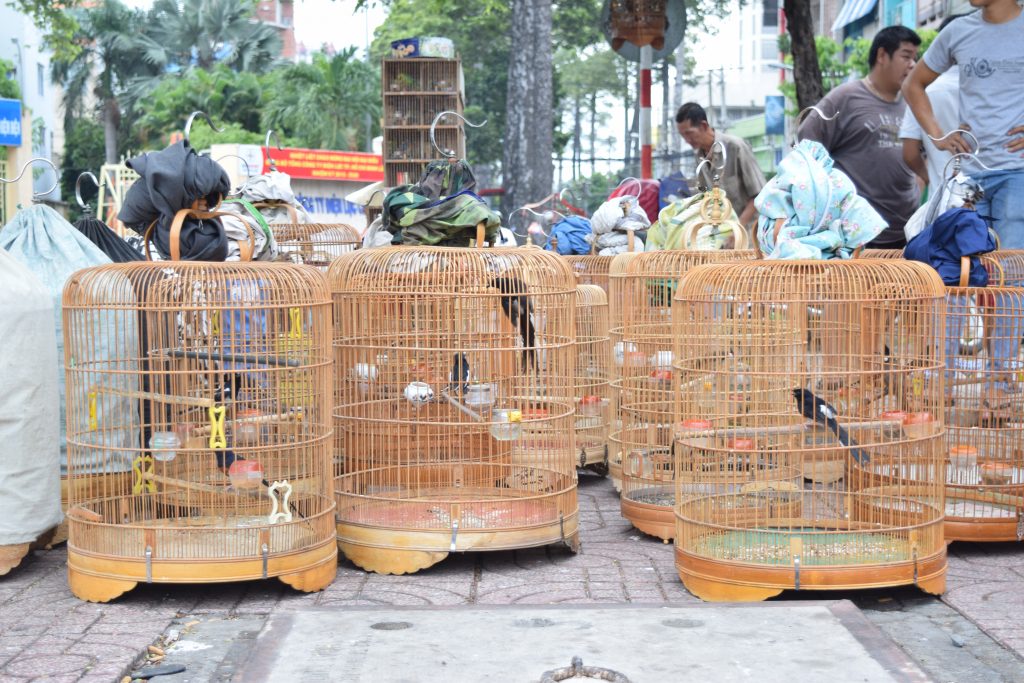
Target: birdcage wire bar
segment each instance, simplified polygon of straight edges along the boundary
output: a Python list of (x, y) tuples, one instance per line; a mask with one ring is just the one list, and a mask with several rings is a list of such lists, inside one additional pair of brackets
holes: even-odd
[(951, 288), (947, 291), (945, 420), (946, 428), (945, 474), (946, 480), (945, 534), (948, 541), (1024, 541), (1024, 337), (1024, 289), (989, 286), (985, 288)]
[(576, 446), (579, 453), (579, 466), (603, 476), (608, 474), (608, 435), (611, 416), (611, 391), (610, 374), (611, 354), (608, 333), (608, 302), (606, 292), (598, 285), (576, 285), (576, 414), (575, 418)]
[(998, 250), (993, 252), (983, 255), (982, 260), (986, 267), (993, 282), (997, 282), (1006, 287), (1024, 287), (1024, 250)]
[(342, 223), (282, 223), (269, 225), (281, 255), (293, 263), (314, 266), (325, 272), (333, 261), (343, 254), (359, 249), (362, 241), (359, 231), (353, 226)]
[(758, 600), (788, 589), (842, 589), (914, 584), (931, 594), (944, 591), (946, 560), (942, 526), (944, 492), (942, 402), (944, 375), (944, 288), (932, 268), (915, 262), (860, 259), (828, 262), (771, 261), (708, 265), (691, 270), (680, 282), (674, 309), (678, 387), (674, 436), (676, 472), (676, 566), (686, 587), (706, 600)]
[(79, 271), (70, 278), (63, 293), (68, 443), (68, 568), (71, 591), (83, 600), (109, 601), (141, 582), (170, 583), (222, 582), (276, 577), (302, 591), (321, 590), (335, 578), (337, 560), (330, 460), (331, 416), (330, 296), (321, 273), (289, 264), (143, 262), (102, 266)]
[(703, 251), (667, 250), (639, 254), (625, 265), (621, 347), (615, 351), (615, 363), (621, 367), (620, 419), (622, 424), (618, 437), (621, 443), (622, 488), (620, 501), (622, 514), (639, 530), (668, 542), (675, 534), (672, 443), (673, 403), (673, 348), (672, 301), (678, 281), (688, 270), (701, 264), (752, 259), (755, 252), (735, 250)]
[(574, 550), (578, 548), (578, 506), (576, 492), (575, 397), (575, 281), (566, 262), (540, 249), (482, 249), (387, 247), (348, 254), (334, 264), (329, 274), (334, 298), (336, 425), (341, 438), (342, 472), (336, 481), (338, 547), (358, 566), (377, 573), (404, 574), (431, 566), (453, 551), (512, 549), (563, 542)]
[(640, 252), (625, 252), (612, 257), (609, 267), (609, 341), (612, 352), (611, 375), (611, 421), (609, 427), (610, 431), (608, 441), (609, 478), (617, 492), (621, 492), (621, 453), (621, 432), (622, 426), (620, 406), (620, 398), (622, 382), (622, 364), (619, 360), (623, 352), (622, 335), (622, 325), (623, 309), (627, 305), (624, 299), (625, 293), (625, 274), (627, 263)]
[(610, 272), (612, 261), (617, 257), (613, 256), (587, 255), (573, 255), (564, 257), (571, 267), (576, 276), (578, 284), (587, 285), (596, 285), (602, 288), (606, 294), (610, 294)]

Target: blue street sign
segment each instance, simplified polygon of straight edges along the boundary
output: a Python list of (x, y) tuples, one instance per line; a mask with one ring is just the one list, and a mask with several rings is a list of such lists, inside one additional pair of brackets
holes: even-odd
[(785, 104), (783, 95), (769, 95), (765, 97), (765, 121), (766, 135), (785, 135)]
[(22, 109), (20, 100), (0, 98), (0, 145), (6, 146), (19, 147), (22, 143)]

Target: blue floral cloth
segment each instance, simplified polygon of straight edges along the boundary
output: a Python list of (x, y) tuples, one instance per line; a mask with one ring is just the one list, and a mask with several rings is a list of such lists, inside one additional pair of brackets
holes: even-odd
[[(758, 236), (760, 248), (767, 258), (825, 260), (837, 258), (848, 259), (855, 249), (868, 243), (886, 228), (887, 224), (865, 199), (858, 195), (851, 178), (833, 166), (833, 161), (823, 146), (816, 141), (802, 141), (780, 162), (776, 176), (767, 183), (754, 200), (759, 213)], [(785, 219), (776, 242), (774, 233), (776, 221), (779, 217)]]

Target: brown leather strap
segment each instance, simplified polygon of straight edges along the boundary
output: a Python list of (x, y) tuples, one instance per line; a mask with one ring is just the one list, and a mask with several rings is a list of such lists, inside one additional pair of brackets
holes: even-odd
[[(207, 220), (218, 217), (232, 217), (241, 220), (247, 231), (249, 237), (248, 242), (239, 242), (240, 261), (250, 261), (255, 251), (255, 235), (251, 225), (242, 215), (230, 212), (218, 211), (209, 211), (198, 209), (180, 209), (175, 215), (170, 228), (169, 239), (170, 261), (181, 261), (180, 235), (185, 220), (189, 218), (200, 220)], [(152, 260), (150, 248), (150, 240), (157, 221), (154, 221), (146, 231), (145, 240), (145, 248), (147, 260)]]

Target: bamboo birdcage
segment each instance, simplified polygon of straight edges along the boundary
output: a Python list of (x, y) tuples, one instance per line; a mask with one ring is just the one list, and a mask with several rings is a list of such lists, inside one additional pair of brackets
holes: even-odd
[(323, 223), (295, 223), (285, 224), (269, 224), (280, 253), (294, 263), (314, 266), (325, 272), (333, 261), (343, 254), (359, 249), (362, 241), (358, 230), (352, 226), (340, 223), (327, 224)]
[(622, 351), (622, 329), (623, 309), (627, 304), (625, 300), (625, 275), (627, 264), (641, 252), (624, 252), (613, 257), (609, 269), (609, 342), (612, 354), (611, 373), (611, 407), (608, 443), (609, 477), (616, 491), (621, 491), (621, 414), (619, 409), (622, 377), (620, 364), (614, 362), (615, 354)]
[(302, 591), (321, 590), (335, 578), (337, 561), (330, 459), (330, 298), (323, 276), (312, 269), (286, 264), (252, 263), (144, 262), (103, 266), (79, 271), (66, 283), (63, 299), (67, 390), (69, 525), (68, 564), (71, 592), (83, 599), (103, 603), (143, 582), (172, 583), (220, 582), (275, 577)]
[(943, 428), (942, 424), (944, 289), (935, 271), (920, 263), (863, 259), (852, 261), (780, 261), (706, 265), (691, 271), (680, 283), (673, 312), (678, 386), (674, 435), (676, 474), (676, 566), (687, 589), (706, 600), (750, 600), (767, 598), (787, 589), (842, 589), (914, 584), (931, 594), (944, 591), (946, 558), (943, 536)]
[(994, 277), (1006, 287), (1024, 287), (1024, 250), (1000, 250), (983, 255), (982, 259), (991, 277)]
[(612, 256), (601, 256), (594, 254), (588, 255), (576, 255), (564, 257), (571, 267), (576, 276), (578, 285), (595, 285), (601, 287), (607, 295), (609, 291), (610, 270), (612, 262), (616, 257)]
[(627, 264), (624, 277), (622, 336), (621, 349), (616, 350), (615, 362), (620, 368), (621, 378), (620, 409), (621, 428), (618, 437), (622, 451), (622, 476), (621, 513), (639, 530), (668, 542), (675, 534), (671, 425), (673, 421), (673, 357), (672, 300), (680, 277), (699, 264), (752, 259), (755, 252), (734, 250), (694, 251), (671, 250), (639, 254)]
[(574, 395), (576, 400), (576, 415), (575, 419), (576, 447), (579, 453), (579, 467), (590, 469), (604, 477), (608, 472), (608, 436), (611, 413), (611, 395), (610, 374), (611, 354), (608, 332), (608, 300), (605, 291), (597, 285), (578, 285), (576, 289), (576, 390)]
[(958, 287), (947, 290), (946, 358), (947, 376), (945, 401), (946, 431), (946, 508), (945, 535), (947, 540), (978, 541), (1024, 541), (1024, 345), (1024, 289), (991, 286), (983, 288)]
[(904, 253), (903, 249), (863, 249), (859, 255), (860, 258), (883, 259), (904, 259)]
[(372, 572), (402, 574), (430, 567), (453, 551), (512, 549), (564, 542), (574, 551), (578, 548), (577, 457), (573, 427), (575, 408), (575, 283), (566, 261), (540, 249), (388, 247), (349, 254), (333, 264), (329, 274), (335, 303), (336, 425), (342, 442), (343, 472), (336, 481), (339, 547), (352, 562)]

